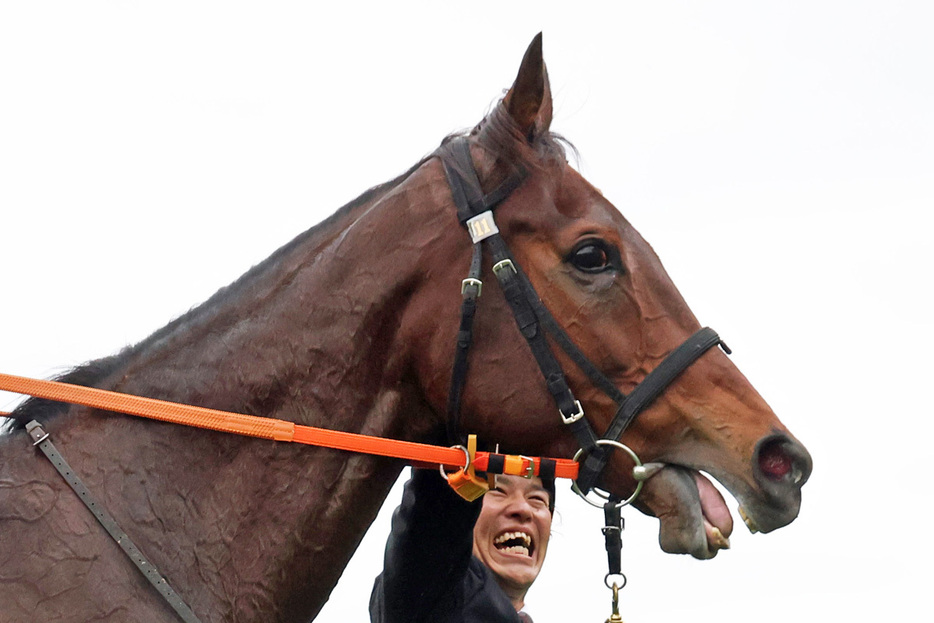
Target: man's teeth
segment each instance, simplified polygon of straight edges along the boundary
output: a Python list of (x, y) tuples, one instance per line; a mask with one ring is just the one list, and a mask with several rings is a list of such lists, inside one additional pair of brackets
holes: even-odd
[(510, 540), (519, 539), (523, 541), (526, 547), (530, 546), (532, 541), (531, 536), (524, 532), (508, 532), (501, 535), (494, 540), (494, 544), (501, 544)]
[(498, 550), (500, 551), (508, 553), (520, 554), (525, 556), (529, 556), (530, 554), (529, 550), (523, 546), (512, 546)]
[(494, 539), (494, 545), (498, 550), (503, 552), (521, 554), (529, 557), (532, 541), (531, 536), (524, 532), (507, 532)]

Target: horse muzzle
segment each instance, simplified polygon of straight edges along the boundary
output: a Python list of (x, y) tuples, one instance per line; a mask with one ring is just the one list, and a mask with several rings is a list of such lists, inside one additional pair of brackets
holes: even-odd
[(762, 439), (757, 445), (752, 461), (752, 470), (758, 489), (758, 495), (742, 496), (740, 509), (740, 513), (749, 531), (766, 533), (787, 525), (797, 517), (801, 501), (801, 489), (810, 476), (813, 465), (811, 456), (801, 443), (784, 434), (775, 434)]
[(811, 473), (812, 463), (810, 455), (800, 443), (784, 434), (771, 434), (759, 441), (755, 446), (750, 463), (752, 477), (725, 473), (717, 469), (696, 465), (649, 463), (650, 472), (635, 506), (660, 520), (659, 544), (665, 552), (688, 554), (699, 559), (713, 558), (721, 549), (728, 549), (733, 522), (724, 499), (700, 470), (707, 471), (721, 482), (740, 503), (739, 514), (751, 532), (770, 532), (791, 523), (798, 515), (801, 502), (801, 489)]

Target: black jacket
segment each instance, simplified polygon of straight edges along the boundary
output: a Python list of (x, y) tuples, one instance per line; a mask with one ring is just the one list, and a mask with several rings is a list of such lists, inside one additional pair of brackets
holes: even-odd
[(452, 490), (434, 470), (413, 470), (414, 474), (405, 487), (402, 502), (393, 515), (391, 533), (386, 547), (383, 573), (376, 579), (370, 600), (371, 623), (518, 623), (522, 620), (488, 568), (472, 555), (473, 528), (481, 509), (481, 501), (467, 503)]

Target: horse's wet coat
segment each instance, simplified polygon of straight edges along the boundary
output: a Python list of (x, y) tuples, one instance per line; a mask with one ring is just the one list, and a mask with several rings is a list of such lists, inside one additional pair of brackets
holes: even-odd
[[(135, 347), (74, 373), (72, 380), (112, 390), (399, 439), (444, 443), (446, 400), (458, 320), (460, 282), (470, 262), (470, 241), (459, 224), (442, 166), (429, 157), (392, 182), (372, 190), (298, 238), (228, 288)], [(16, 411), (20, 422), (39, 416), (74, 468), (203, 621), (304, 621), (316, 616), (402, 467), (382, 458), (235, 437), (90, 410), (32, 401)], [(507, 97), (470, 135), (473, 159), (485, 186), (492, 187), (521, 164), (530, 175), (497, 211), (497, 224), (543, 301), (583, 351), (626, 393), (661, 360), (700, 326), (650, 248), (618, 211), (568, 164), (550, 132), (551, 98), (537, 37)], [(646, 484), (639, 507), (660, 517), (662, 548), (705, 558), (722, 546), (711, 530), (728, 535), (733, 523), (718, 493), (696, 469), (715, 476), (737, 497), (759, 529), (768, 532), (795, 518), (811, 459), (723, 353), (711, 350), (686, 372), (638, 419), (622, 439), (645, 460), (671, 464)], [(122, 615), (146, 621), (173, 620), (173, 615), (121, 554), (44, 459), (30, 452), (22, 429), (0, 441), (0, 620), (86, 621)], [(498, 289), (486, 286), (478, 313), (460, 426), (509, 452), (571, 457), (577, 448), (558, 417), (537, 367)], [(595, 430), (605, 430), (616, 408), (560, 352), (556, 352)], [(633, 486), (625, 457), (614, 457), (601, 485), (624, 494)], [(587, 244), (601, 249), (581, 267), (577, 255)], [(494, 284), (488, 264), (483, 279)]]

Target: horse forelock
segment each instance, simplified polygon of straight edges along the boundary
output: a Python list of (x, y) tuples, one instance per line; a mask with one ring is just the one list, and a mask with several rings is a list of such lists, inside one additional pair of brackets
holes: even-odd
[(549, 130), (539, 131), (530, 138), (525, 135), (500, 101), (472, 130), (453, 133), (443, 140), (441, 150), (454, 139), (465, 137), (471, 138), (495, 159), (510, 166), (515, 171), (540, 169), (556, 162), (560, 163), (565, 162), (569, 151), (577, 158), (577, 151), (573, 144), (562, 136)]

